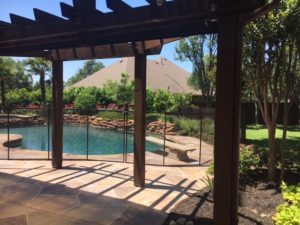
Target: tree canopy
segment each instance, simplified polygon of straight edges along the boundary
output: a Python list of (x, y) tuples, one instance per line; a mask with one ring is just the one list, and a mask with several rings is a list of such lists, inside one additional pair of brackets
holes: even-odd
[(98, 71), (104, 68), (105, 66), (100, 62), (95, 61), (97, 60), (91, 59), (93, 60), (89, 60), (84, 63), (83, 67), (78, 70), (75, 75), (68, 79), (67, 83), (66, 81), (66, 86), (70, 86), (80, 81)]
[(193, 71), (192, 75), (188, 81), (190, 86), (197, 90), (201, 90), (204, 102), (206, 106), (211, 106), (215, 99), (215, 78), (216, 74), (217, 52), (217, 35), (213, 34), (207, 35), (195, 36), (180, 40), (178, 44), (175, 49), (176, 53), (176, 58), (181, 61), (190, 61), (193, 66)]

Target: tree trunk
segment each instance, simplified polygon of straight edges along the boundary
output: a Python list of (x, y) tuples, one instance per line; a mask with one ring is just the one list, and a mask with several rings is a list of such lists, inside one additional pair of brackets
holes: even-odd
[(280, 154), (281, 160), (280, 158), (281, 166), (280, 181), (282, 181), (284, 180), (285, 170), (285, 151), (286, 141), (288, 126), (289, 108), (289, 104), (287, 101), (287, 99), (285, 99), (284, 106), (283, 124), (283, 131), (282, 138), (280, 146)]
[(254, 102), (255, 110), (255, 122), (256, 126), (258, 123), (258, 107), (257, 103), (258, 105), (257, 101)]
[(3, 109), (6, 105), (5, 90), (5, 83), (4, 79), (1, 79), (0, 83), (1, 81), (1, 95), (2, 107)]
[(46, 74), (42, 73), (40, 75), (40, 82), (41, 96), (43, 108), (46, 109), (46, 95), (45, 80), (45, 75)]
[(272, 182), (275, 181), (276, 175), (276, 167), (275, 169), (276, 161), (276, 124), (273, 124), (268, 126), (268, 135), (269, 153), (269, 158), (268, 175), (268, 180)]

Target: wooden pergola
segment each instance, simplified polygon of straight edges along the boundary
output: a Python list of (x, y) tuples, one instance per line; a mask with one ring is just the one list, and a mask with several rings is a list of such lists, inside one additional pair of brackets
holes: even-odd
[(54, 168), (62, 168), (63, 138), (63, 61), (131, 56), (135, 56), (135, 122), (134, 145), (134, 184), (139, 187), (143, 187), (145, 183), (145, 124), (146, 102), (146, 55), (159, 54), (164, 44), (186, 36), (213, 33), (218, 33), (218, 54), (215, 141), (215, 162), (214, 223), (220, 225), (231, 225), (238, 224), (238, 179), (239, 145), (240, 91), (240, 78), (242, 43), (242, 30), (245, 23), (271, 8), (277, 1), (267, 3), (263, 0), (175, 0), (171, 1), (159, 0), (146, 0), (149, 4), (144, 6), (133, 8), (121, 0), (106, 0), (107, 6), (112, 12), (104, 13), (96, 9), (96, 0), (73, 0), (74, 7), (61, 2), (61, 11), (64, 18), (53, 15), (38, 9), (34, 9), (35, 21), (10, 13), (11, 23), (0, 22), (0, 56), (43, 57), (52, 60), (53, 70), (53, 139), (52, 164)]

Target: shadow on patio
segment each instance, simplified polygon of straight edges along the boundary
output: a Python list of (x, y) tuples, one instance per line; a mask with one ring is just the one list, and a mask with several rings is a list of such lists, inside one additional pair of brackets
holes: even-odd
[(132, 165), (126, 164), (95, 162), (65, 162), (65, 169), (55, 170), (50, 167), (49, 162), (39, 161), (1, 161), (0, 172), (0, 224), (56, 224), (106, 224), (117, 225), (126, 224), (161, 225), (165, 219), (167, 213), (179, 201), (200, 189), (201, 185), (196, 177), (200, 177), (204, 168), (187, 168), (147, 167), (146, 179), (146, 187), (141, 189), (133, 186)]

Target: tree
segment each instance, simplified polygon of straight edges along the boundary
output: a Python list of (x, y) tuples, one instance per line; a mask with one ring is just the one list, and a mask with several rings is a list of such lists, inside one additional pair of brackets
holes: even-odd
[(133, 81), (129, 81), (129, 75), (124, 73), (122, 73), (121, 76), (120, 84), (118, 84), (117, 91), (117, 101), (119, 106), (125, 107), (132, 103), (133, 102), (133, 98), (134, 88)]
[(6, 82), (7, 87), (9, 90), (20, 89), (24, 88), (29, 91), (33, 90), (32, 89), (33, 82), (32, 77), (27, 74), (26, 73), (25, 68), (26, 64), (25, 61), (14, 61), (14, 76), (11, 76), (9, 80), (8, 78)]
[(216, 73), (217, 51), (217, 36), (214, 34), (209, 35), (195, 36), (180, 40), (178, 45), (176, 47), (176, 58), (181, 61), (190, 61), (193, 66), (193, 72), (190, 78), (188, 84), (196, 90), (201, 90), (204, 102), (207, 107), (211, 106), (215, 99), (215, 81)]
[(280, 2), (278, 7), (264, 16), (246, 26), (245, 33), (243, 68), (244, 75), (248, 77), (246, 79), (249, 83), (261, 111), (265, 124), (268, 130), (269, 157), (268, 162), (268, 178), (271, 182), (275, 180), (276, 164), (276, 128), (280, 103), (286, 99), (285, 102), (291, 100), (289, 93), (293, 88), (288, 81), (292, 74), (299, 74), (299, 27), (300, 25), (299, 0), (286, 0)]
[(46, 108), (46, 90), (45, 79), (47, 74), (48, 76), (51, 71), (51, 66), (50, 61), (40, 58), (29, 58), (26, 62), (28, 68), (27, 72), (32, 75), (38, 75), (40, 79), (39, 80), (41, 94), (41, 98), (43, 105), (44, 108)]
[(92, 60), (86, 61), (84, 64), (83, 68), (79, 69), (76, 74), (69, 79), (68, 80), (66, 83), (66, 86), (70, 86), (82, 80), (87, 77), (104, 68), (104, 67), (103, 63), (99, 62), (95, 62), (97, 61), (93, 59)]
[(11, 58), (8, 58), (0, 57), (0, 80), (1, 98), (2, 107), (4, 107), (6, 106), (5, 89), (5, 80), (12, 77), (15, 74), (16, 70), (14, 62)]

